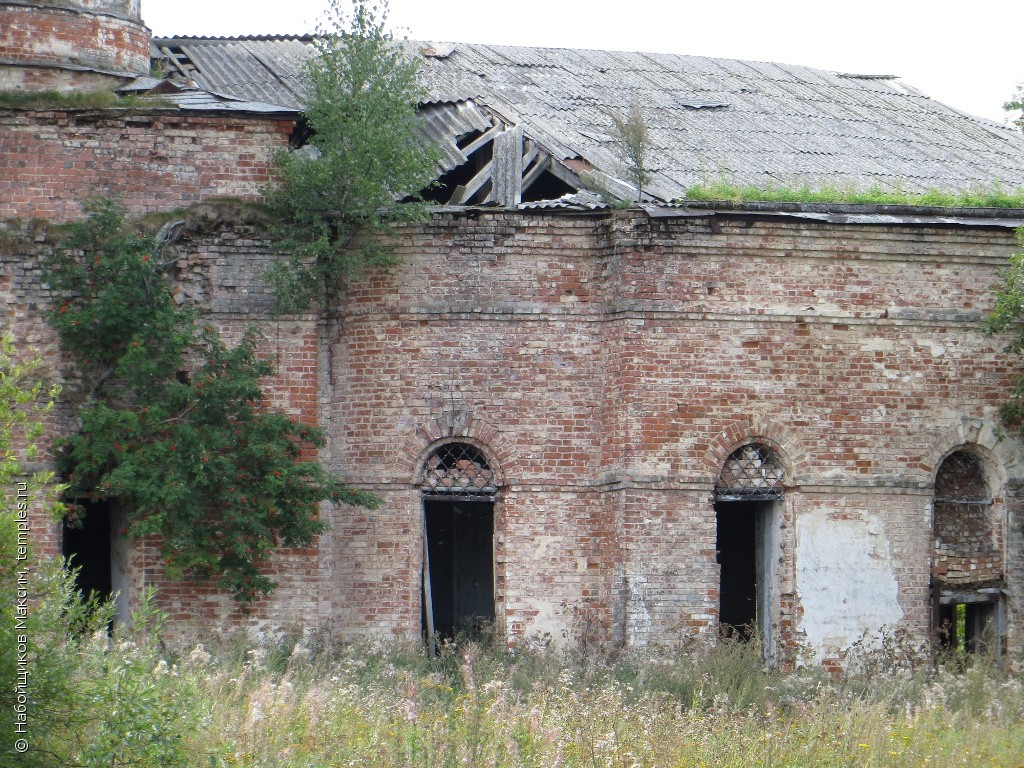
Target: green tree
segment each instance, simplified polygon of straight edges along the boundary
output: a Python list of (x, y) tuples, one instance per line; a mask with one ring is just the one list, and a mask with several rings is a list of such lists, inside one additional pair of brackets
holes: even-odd
[(612, 122), (612, 135), (617, 153), (625, 168), (629, 182), (637, 189), (636, 202), (642, 201), (644, 185), (651, 180), (647, 167), (651, 146), (651, 140), (641, 108), (636, 104), (632, 104), (627, 115), (622, 115), (616, 112), (608, 112)]
[(90, 612), (73, 591), (70, 580), (53, 565), (38, 563), (29, 546), (30, 507), (38, 503), (53, 473), (32, 473), (26, 465), (38, 456), (38, 441), (43, 433), (43, 417), (52, 407), (52, 398), (57, 392), (46, 387), (39, 375), (40, 360), (15, 347), (10, 337), (3, 334), (0, 338), (0, 681), (0, 704), (5, 715), (0, 722), (0, 763), (13, 766), (56, 766), (65, 764), (52, 751), (53, 743), (48, 735), (81, 717), (80, 699), (67, 674), (69, 657), (66, 646), (59, 642), (69, 625), (81, 625)]
[(418, 63), (406, 57), (385, 26), (389, 6), (355, 0), (352, 13), (345, 13), (339, 0), (331, 0), (327, 27), (321, 29), (315, 41), (316, 55), (304, 66), (304, 115), (312, 134), (308, 147), (277, 154), (281, 182), (266, 192), (276, 238), (288, 258), (278, 262), (270, 274), (281, 312), (301, 311), (320, 300), (343, 278), (369, 266), (387, 266), (394, 258), (384, 239), (391, 222), (415, 220), (426, 215), (418, 194), (430, 184), (436, 173), (437, 152), (427, 144), (418, 127), (417, 109), (423, 92), (417, 78)]
[(1009, 101), (1004, 104), (1004, 108), (1007, 112), (1016, 113), (1011, 116), (1011, 121), (1020, 129), (1024, 132), (1024, 83), (1017, 86), (1015, 94)]
[(249, 331), (238, 346), (229, 349), (211, 326), (198, 323), (193, 309), (175, 304), (167, 271), (174, 259), (165, 260), (156, 242), (133, 227), (117, 203), (103, 199), (89, 204), (87, 220), (70, 226), (63, 242), (48, 255), (48, 279), (60, 298), (50, 319), (82, 374), (81, 429), (59, 443), (58, 468), (71, 487), (70, 498), (116, 499), (127, 520), (126, 536), (159, 535), (159, 548), (169, 574), (202, 580), (214, 578), (244, 604), (275, 587), (262, 570), (275, 547), (308, 546), (325, 526), (318, 513), (321, 500), (368, 506), (376, 503), (375, 497), (347, 488), (305, 453), (324, 444), (323, 432), (266, 407), (260, 381), (273, 372), (271, 363), (257, 356), (257, 333)]
[[(1012, 337), (1007, 346), (1007, 351), (1018, 353), (1024, 352), (1024, 326), (1020, 322), (1024, 317), (1024, 252), (1018, 251), (1011, 255), (1009, 265), (1002, 271), (1002, 281), (997, 289), (995, 305), (986, 322), (986, 330), (992, 334), (1011, 331)], [(1003, 419), (1006, 424), (1017, 429), (1024, 427), (1024, 377), (1019, 377), (1009, 400), (1002, 408)], [(1017, 234), (1018, 243), (1024, 247), (1024, 229), (1018, 229)]]

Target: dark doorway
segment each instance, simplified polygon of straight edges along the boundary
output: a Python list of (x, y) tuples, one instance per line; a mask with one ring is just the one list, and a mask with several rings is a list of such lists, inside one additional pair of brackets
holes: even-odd
[(758, 586), (756, 563), (756, 526), (757, 502), (730, 501), (716, 503), (717, 535), (716, 545), (717, 561), (720, 567), (720, 602), (719, 621), (724, 634), (749, 639), (752, 635), (757, 622), (758, 610), (757, 600)]
[(943, 651), (960, 654), (997, 654), (1001, 653), (1000, 640), (1002, 634), (999, 627), (1000, 619), (998, 602), (946, 602), (939, 605), (938, 612), (938, 638), (939, 646)]
[(62, 555), (70, 560), (71, 567), (77, 569), (76, 585), (85, 597), (93, 597), (103, 600), (109, 599), (113, 592), (113, 567), (111, 526), (112, 522), (111, 505), (109, 501), (87, 502), (80, 503), (84, 510), (84, 515), (72, 525), (65, 521), (63, 525)]
[[(433, 625), (435, 634), (443, 638), (454, 638), (457, 633), (480, 634), (493, 623), (495, 617), (493, 552), (494, 504), (488, 500), (470, 500), (458, 498), (424, 499), (426, 532)], [(425, 599), (424, 610), (430, 610)], [(424, 615), (424, 627), (428, 625)]]
[(717, 528), (716, 551), (720, 569), (719, 612), (720, 627), (725, 635), (749, 641), (757, 634), (763, 639), (765, 656), (770, 658), (772, 651), (772, 589), (777, 565), (778, 533), (775, 517), (776, 502), (763, 500), (719, 500), (715, 505)]

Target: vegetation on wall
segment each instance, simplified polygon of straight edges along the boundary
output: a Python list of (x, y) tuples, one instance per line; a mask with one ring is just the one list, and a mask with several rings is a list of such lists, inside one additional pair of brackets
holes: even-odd
[[(1002, 271), (1001, 282), (997, 288), (995, 305), (986, 322), (986, 327), (989, 333), (995, 334), (1009, 331), (1011, 335), (1006, 350), (1018, 354), (1024, 352), (1024, 326), (1021, 322), (1024, 318), (1024, 251), (1018, 251), (1011, 255), (1009, 265)], [(1024, 376), (1018, 378), (1009, 400), (1003, 405), (1002, 412), (1004, 424), (1019, 431), (1024, 431)], [(1024, 248), (1024, 228), (1017, 231), (1018, 243)]]
[(155, 239), (136, 230), (113, 200), (92, 202), (85, 222), (69, 225), (66, 236), (47, 258), (48, 279), (58, 298), (50, 319), (80, 373), (79, 430), (58, 444), (58, 468), (70, 486), (70, 498), (116, 499), (125, 519), (123, 534), (132, 537), (157, 534), (160, 552), (170, 575), (214, 579), (244, 604), (275, 587), (263, 570), (274, 547), (306, 547), (323, 528), (318, 503), (328, 500), (371, 507), (376, 497), (347, 488), (306, 455), (325, 443), (323, 432), (266, 407), (260, 381), (272, 373), (272, 364), (257, 355), (258, 334), (251, 330), (235, 348), (228, 348), (213, 327), (199, 323), (192, 308), (175, 303), (169, 271), (175, 262), (162, 252)]
[(162, 104), (160, 98), (150, 97), (122, 96), (110, 91), (101, 90), (64, 92), (52, 90), (43, 91), (0, 91), (0, 108), (26, 110), (84, 110), (122, 108), (152, 108)]
[(332, 0), (328, 16), (330, 26), (316, 37), (317, 53), (304, 68), (305, 96), (302, 109), (312, 135), (307, 145), (296, 151), (281, 151), (276, 158), (282, 183), (267, 191), (273, 234), (288, 257), (278, 262), (270, 273), (281, 312), (297, 312), (318, 301), (340, 280), (368, 266), (388, 266), (393, 259), (384, 237), (391, 222), (422, 219), (427, 211), (417, 196), (434, 178), (437, 155), (419, 133), (417, 109), (422, 92), (417, 80), (417, 63), (407, 58), (384, 27), (389, 7), (356, 0), (352, 14), (345, 14), (338, 0)]

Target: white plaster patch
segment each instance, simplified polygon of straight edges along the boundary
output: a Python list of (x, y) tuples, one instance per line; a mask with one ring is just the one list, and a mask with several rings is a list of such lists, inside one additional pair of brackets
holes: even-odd
[(627, 575), (628, 591), (627, 620), (627, 641), (629, 645), (636, 647), (646, 647), (649, 641), (652, 624), (652, 620), (647, 605), (647, 592), (648, 580), (646, 576), (641, 574)]
[(872, 338), (861, 341), (859, 346), (862, 351), (868, 352), (872, 351), (889, 352), (895, 351), (895, 341), (878, 338)]
[(823, 512), (802, 515), (797, 524), (796, 576), (798, 598), (804, 610), (800, 626), (810, 650), (820, 659), (847, 650), (855, 642), (866, 638), (870, 642), (895, 629), (904, 615), (898, 601), (899, 590), (881, 520), (829, 520)]

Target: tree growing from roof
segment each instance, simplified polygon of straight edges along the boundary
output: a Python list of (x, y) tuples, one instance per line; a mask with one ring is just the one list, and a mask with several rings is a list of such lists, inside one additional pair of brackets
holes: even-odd
[(1017, 114), (1011, 114), (1011, 120), (1020, 130), (1024, 131), (1024, 83), (1017, 86), (1015, 94), (1009, 101), (1004, 104), (1004, 109), (1008, 112)]
[(257, 354), (258, 336), (250, 331), (234, 349), (226, 346), (214, 328), (200, 324), (193, 309), (175, 303), (169, 271), (174, 263), (157, 242), (127, 221), (118, 203), (100, 199), (87, 206), (88, 219), (69, 226), (65, 239), (47, 255), (48, 280), (60, 298), (50, 320), (80, 372), (80, 430), (59, 442), (56, 462), (73, 499), (114, 500), (126, 518), (125, 536), (159, 535), (160, 553), (170, 575), (215, 580), (244, 604), (274, 589), (263, 568), (275, 547), (307, 547), (325, 526), (318, 514), (322, 500), (374, 507), (377, 497), (349, 489), (308, 456), (308, 450), (324, 445), (324, 433), (267, 407), (260, 383), (274, 368)]
[(615, 144), (615, 149), (620, 161), (624, 164), (628, 181), (637, 189), (636, 202), (642, 201), (644, 185), (651, 180), (647, 169), (651, 145), (650, 135), (641, 108), (635, 103), (630, 106), (629, 112), (625, 115), (613, 111), (609, 112), (612, 123), (612, 134)]
[(322, 301), (338, 281), (367, 267), (393, 264), (393, 251), (385, 242), (390, 223), (420, 219), (427, 212), (418, 195), (435, 177), (437, 156), (418, 129), (418, 106), (423, 92), (418, 80), (418, 63), (406, 57), (385, 26), (389, 4), (355, 0), (350, 14), (342, 9), (340, 0), (330, 0), (327, 26), (321, 28), (315, 40), (316, 54), (304, 67), (304, 115), (312, 134), (308, 148), (277, 154), (281, 182), (265, 194), (272, 213), (272, 231), (286, 255), (270, 272), (280, 312), (300, 312), (316, 301)]

